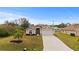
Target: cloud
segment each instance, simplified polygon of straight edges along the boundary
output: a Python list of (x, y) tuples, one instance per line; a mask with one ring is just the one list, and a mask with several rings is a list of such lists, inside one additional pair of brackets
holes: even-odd
[(14, 19), (18, 19), (24, 17), (30, 20), (28, 21), (33, 24), (51, 24), (51, 21), (48, 19), (39, 19), (38, 17), (32, 18), (34, 17), (29, 17), (22, 15), (18, 14), (20, 15), (13, 13), (1, 12), (0, 13), (0, 24), (4, 23), (6, 20), (11, 21), (16, 20)]
[(29, 18), (29, 22), (33, 24), (52, 24), (54, 22), (50, 22), (52, 21), (48, 19), (44, 19), (34, 18)]
[[(44, 24), (42, 23), (47, 24), (48, 22), (48, 20), (46, 20), (46, 21), (41, 19), (29, 17), (23, 15), (19, 15), (17, 14), (4, 12), (0, 12), (0, 24), (4, 23), (6, 20), (11, 21), (15, 20), (16, 19), (22, 18), (23, 17), (28, 19), (30, 23), (35, 24)], [(50, 23), (49, 22), (49, 24), (50, 24)]]
[(6, 20), (11, 21), (12, 21), (19, 18), (23, 17), (28, 18), (26, 16), (20, 15), (19, 15), (12, 13), (0, 12), (0, 23), (4, 23)]
[(6, 20), (11, 21), (16, 20), (14, 19), (18, 19), (24, 17), (30, 20), (28, 21), (33, 24), (53, 24), (53, 20), (54, 20), (54, 24), (58, 24), (62, 22), (67, 23), (67, 22), (72, 23), (76, 22), (75, 23), (79, 22), (79, 17), (77, 16), (64, 17), (57, 18), (47, 19), (46, 18), (40, 19), (37, 17), (34, 18), (29, 16), (28, 17), (24, 15), (17, 14), (13, 13), (1, 12), (0, 13), (0, 24), (4, 23)]

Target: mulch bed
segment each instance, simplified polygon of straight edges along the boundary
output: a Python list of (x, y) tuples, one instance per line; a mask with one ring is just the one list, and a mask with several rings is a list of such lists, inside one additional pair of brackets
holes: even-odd
[(24, 42), (21, 40), (12, 40), (9, 42), (14, 43), (19, 43), (17, 44)]

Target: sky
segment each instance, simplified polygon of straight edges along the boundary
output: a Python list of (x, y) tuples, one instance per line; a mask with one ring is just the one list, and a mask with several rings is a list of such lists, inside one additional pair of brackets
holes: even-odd
[(79, 23), (79, 7), (0, 7), (0, 24), (4, 23), (6, 20), (11, 21), (15, 20), (16, 19), (20, 19), (18, 18), (24, 17), (28, 19), (30, 23), (35, 24), (53, 24), (68, 23)]

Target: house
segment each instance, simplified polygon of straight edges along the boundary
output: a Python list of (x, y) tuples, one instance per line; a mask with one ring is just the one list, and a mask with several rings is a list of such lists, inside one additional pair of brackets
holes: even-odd
[(60, 30), (61, 29), (57, 27), (53, 27), (54, 32), (59, 32)]
[(61, 32), (65, 33), (70, 35), (79, 36), (79, 24), (73, 24), (71, 25), (61, 29)]
[(32, 35), (36, 35), (39, 34), (40, 36), (42, 29), (41, 31), (42, 27), (39, 25), (31, 25), (30, 27), (26, 29), (26, 35), (30, 35), (28, 34)]

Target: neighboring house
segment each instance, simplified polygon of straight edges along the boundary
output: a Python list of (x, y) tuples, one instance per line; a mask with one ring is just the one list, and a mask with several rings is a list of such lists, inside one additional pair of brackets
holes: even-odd
[(30, 27), (26, 29), (26, 34), (33, 34), (34, 35), (39, 34), (40, 36), (42, 27), (39, 25), (33, 26), (35, 25), (31, 26)]
[(61, 32), (65, 33), (70, 35), (79, 36), (79, 24), (73, 24), (71, 25), (61, 29)]
[(55, 32), (59, 32), (60, 30), (61, 29), (57, 27), (53, 27), (53, 29)]

